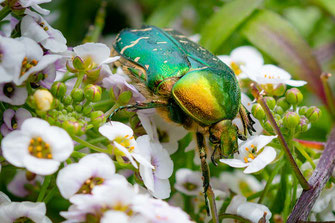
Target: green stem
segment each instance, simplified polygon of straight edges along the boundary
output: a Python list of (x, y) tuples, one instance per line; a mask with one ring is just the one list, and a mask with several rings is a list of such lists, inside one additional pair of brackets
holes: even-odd
[(29, 81), (26, 82), (26, 86), (28, 93), (28, 95), (32, 95), (33, 94), (33, 90)]
[(52, 175), (47, 176), (45, 177), (42, 185), (41, 190), (38, 196), (37, 201), (38, 202), (42, 202), (48, 187), (51, 181)]
[(76, 77), (76, 75), (69, 75), (70, 72), (68, 71), (67, 70), (63, 77), (60, 81), (60, 82), (64, 82), (63, 83), (67, 81)]
[(209, 186), (207, 190), (207, 193), (210, 206), (210, 211), (212, 219), (212, 222), (217, 223), (219, 223), (219, 220), (216, 207), (215, 199), (215, 195), (213, 191), (211, 186)]
[(74, 151), (71, 155), (71, 157), (74, 157), (80, 159), (87, 155), (87, 154), (76, 151)]
[(3, 7), (0, 11), (0, 21), (2, 21), (6, 16), (10, 14), (11, 10), (9, 6), (7, 5)]
[(238, 222), (247, 223), (252, 223), (251, 221), (240, 216), (233, 214), (229, 214), (223, 213), (225, 214), (220, 214), (219, 216), (220, 222), (224, 219), (234, 219), (240, 221)]
[(81, 144), (97, 152), (106, 153), (108, 153), (108, 150), (107, 149), (103, 149), (87, 142), (88, 141), (83, 140), (80, 138), (76, 136), (72, 135), (72, 137), (71, 135), (72, 139)]
[(46, 205), (53, 197), (57, 191), (57, 187), (56, 186), (52, 188), (47, 195), (43, 200), (43, 201)]
[(0, 108), (3, 113), (6, 109), (6, 108), (2, 102), (0, 102)]
[(296, 147), (298, 150), (311, 165), (314, 170), (316, 168), (316, 166), (313, 160), (304, 149), (299, 143), (296, 142), (294, 143)]
[(258, 201), (258, 202), (260, 205), (263, 201), (266, 195), (269, 191), (271, 185), (274, 178), (282, 167), (285, 162), (280, 162), (274, 169), (271, 173), (271, 174), (262, 192)]
[(287, 218), (289, 214), (290, 206), (292, 199), (291, 194), (292, 184), (289, 178), (289, 174), (287, 174), (285, 175), (286, 179), (286, 183), (285, 198), (284, 204), (283, 217), (283, 218), (286, 223)]
[[(257, 198), (261, 196), (264, 190), (257, 192), (247, 197), (247, 201), (250, 201)], [(277, 184), (270, 185), (268, 191), (268, 192), (274, 190), (272, 189), (276, 189), (279, 185), (278, 182)]]
[[(100, 136), (102, 137), (95, 138), (87, 141), (88, 143), (93, 144), (99, 143), (101, 142), (108, 141), (106, 137)], [(81, 144), (80, 145), (76, 145), (74, 148), (75, 151), (77, 151), (83, 148), (85, 148), (85, 146)]]
[(105, 114), (105, 117), (108, 117), (109, 120), (109, 117), (115, 109), (119, 107), (119, 104), (117, 103), (115, 103), (112, 108), (108, 110)]
[(103, 100), (92, 104), (93, 108), (102, 107), (107, 105), (111, 105), (109, 104), (114, 103), (114, 100), (108, 99), (107, 100)]
[(268, 120), (269, 120), (276, 134), (278, 135), (278, 139), (281, 144), (287, 158), (291, 167), (299, 181), (299, 182), (304, 190), (308, 190), (312, 188), (311, 187), (301, 172), (297, 164), (294, 159), (286, 141), (285, 141), (284, 137), (279, 128), (272, 114), (263, 97), (260, 93), (255, 83), (251, 84), (252, 92), (253, 95), (259, 104), (261, 105), (265, 112)]
[(77, 79), (75, 84), (73, 88), (74, 89), (78, 88), (81, 84), (83, 80), (85, 73), (85, 71), (79, 71), (77, 75)]
[(330, 86), (328, 80), (331, 76), (331, 74), (329, 73), (322, 73), (320, 79), (321, 77), (321, 81), (325, 94), (327, 103), (327, 107), (330, 113), (333, 120), (335, 119), (335, 98), (333, 94)]
[(102, 1), (99, 9), (96, 16), (94, 26), (90, 26), (89, 30), (84, 40), (84, 42), (94, 42), (98, 41), (105, 24), (106, 8), (107, 3), (106, 1)]

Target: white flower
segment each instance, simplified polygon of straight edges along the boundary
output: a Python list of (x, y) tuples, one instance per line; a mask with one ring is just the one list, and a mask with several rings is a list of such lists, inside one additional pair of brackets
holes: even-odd
[(21, 170), (17, 170), (17, 172), (15, 176), (7, 186), (8, 191), (14, 195), (18, 197), (25, 197), (31, 193), (32, 191), (28, 190), (25, 185), (29, 185), (34, 186), (41, 185), (43, 181), (43, 179), (42, 177), (37, 175), (34, 179), (30, 180), (28, 180), (26, 175), (26, 171)]
[(141, 164), (139, 170), (140, 170), (140, 174), (145, 185), (152, 194), (155, 197), (163, 199), (168, 198), (170, 195), (171, 190), (170, 185), (168, 178), (172, 175), (173, 171), (173, 163), (167, 151), (161, 146), (159, 142), (155, 142), (151, 141), (149, 135), (145, 135), (137, 138), (138, 145), (141, 149), (142, 153), (146, 160), (149, 160), (154, 168), (154, 169), (147, 166)]
[(92, 189), (96, 186), (101, 185), (108, 184), (109, 180), (115, 177), (115, 167), (113, 161), (105, 154), (101, 153), (97, 154), (90, 154), (81, 159), (78, 163), (74, 163), (67, 166), (59, 171), (56, 182), (61, 194), (65, 198), (69, 198), (75, 194), (79, 194), (81, 193), (86, 194), (91, 193)]
[(61, 162), (65, 161), (71, 154), (73, 150), (73, 143), (71, 138), (64, 129), (54, 126), (50, 126), (49, 123), (41, 119), (35, 118), (31, 118), (24, 121), (20, 130), (13, 131), (3, 138), (1, 144), (3, 155), (8, 162), (17, 167), (24, 167), (34, 173), (42, 175), (48, 175), (56, 172)]
[(25, 45), (16, 39), (9, 38), (3, 37), (0, 34), (0, 54), (1, 58), (0, 63), (0, 83), (5, 83), (14, 81), (14, 77), (15, 77), (20, 74), (21, 66), (18, 64), (21, 64), (25, 56)]
[(36, 11), (41, 14), (46, 15), (47, 15), (51, 12), (48, 10), (44, 9), (39, 6), (39, 4), (50, 2), (52, 1), (50, 0), (18, 0), (18, 2), (22, 7), (26, 8), (31, 7)]
[[(235, 195), (226, 210), (226, 213), (235, 214), (240, 216), (251, 221), (251, 222), (258, 223), (261, 219), (263, 220), (268, 223), (271, 217), (272, 217), (272, 213), (270, 211), (267, 207), (263, 205), (250, 202), (247, 202), (246, 198), (240, 195)], [(222, 222), (234, 222), (227, 219), (226, 219)], [(266, 217), (263, 219), (262, 218)]]
[(271, 64), (267, 64), (257, 69), (246, 69), (242, 68), (247, 74), (250, 79), (260, 84), (271, 84), (275, 86), (282, 84), (298, 87), (305, 85), (307, 83), (306, 81), (298, 80), (291, 80), (291, 76), (287, 71), (283, 70), (283, 69)]
[(242, 173), (242, 171), (236, 170), (232, 171), (234, 172), (224, 172), (220, 174), (220, 181), (225, 183), (229, 188), (230, 189), (237, 194), (241, 194), (245, 196), (250, 196), (250, 195), (263, 189), (263, 185), (257, 180), (257, 178), (252, 175), (247, 175)]
[(190, 195), (200, 195), (198, 194), (202, 192), (202, 185), (203, 183), (201, 179), (202, 175), (199, 171), (193, 171), (189, 169), (185, 168), (181, 168), (183, 169), (178, 169), (176, 172), (176, 182), (174, 186), (177, 190), (185, 194)]
[[(148, 222), (163, 223), (191, 223), (189, 216), (184, 212), (183, 212), (181, 208), (171, 206), (167, 203), (161, 200), (155, 199), (150, 199), (144, 204), (146, 205), (138, 205), (134, 206), (134, 210), (135, 210), (144, 216), (148, 219)], [(138, 222), (142, 222), (144, 221), (140, 221)]]
[[(235, 49), (231, 52), (230, 56), (223, 55), (217, 57), (220, 59), (230, 67), (234, 72), (237, 76), (239, 78), (247, 78), (247, 76), (244, 70), (253, 69), (258, 69), (263, 65), (264, 61), (262, 56), (260, 52), (255, 48), (251, 46), (242, 46)], [(243, 71), (242, 67), (244, 67)]]
[(182, 139), (188, 132), (182, 127), (172, 123), (168, 123), (168, 122), (162, 119), (163, 118), (156, 113), (152, 114), (150, 114), (138, 113), (138, 116), (141, 122), (143, 127), (146, 131), (147, 133), (153, 141), (158, 140), (159, 140), (164, 148), (168, 151), (170, 155), (176, 152), (178, 148), (178, 141)]
[(123, 158), (127, 158), (135, 168), (139, 168), (135, 160), (141, 164), (153, 168), (149, 161), (143, 157), (139, 147), (138, 147), (133, 135), (133, 130), (128, 126), (120, 122), (111, 121), (105, 124), (99, 128), (99, 132), (104, 136), (109, 139), (114, 150), (116, 157), (119, 162), (124, 162)]
[(240, 168), (247, 167), (243, 172), (246, 173), (252, 173), (257, 172), (262, 169), (269, 164), (274, 160), (276, 156), (276, 152), (274, 148), (268, 146), (263, 149), (262, 148), (278, 136), (269, 136), (261, 135), (259, 136), (252, 136), (246, 141), (239, 145), (239, 152), (234, 154), (234, 159), (220, 159), (220, 161), (232, 167)]
[(45, 49), (49, 50), (54, 53), (58, 53), (63, 52), (67, 50), (66, 41), (63, 35), (60, 31), (53, 28), (47, 23), (45, 19), (36, 13), (26, 10), (27, 15), (22, 18), (20, 29), (21, 27), (21, 35), (32, 39), (41, 44)]
[(3, 223), (12, 223), (17, 221), (20, 222), (25, 222), (30, 220), (30, 221), (42, 223), (51, 223), (50, 219), (46, 216), (46, 208), (45, 203), (37, 202), (35, 203), (26, 201), (22, 202), (10, 202), (9, 198), (1, 192), (0, 193), (0, 222)]
[(28, 93), (26, 87), (17, 87), (14, 83), (10, 82), (8, 83), (0, 83), (0, 101), (2, 101), (8, 103), (12, 105), (23, 105), (25, 102), (28, 96)]

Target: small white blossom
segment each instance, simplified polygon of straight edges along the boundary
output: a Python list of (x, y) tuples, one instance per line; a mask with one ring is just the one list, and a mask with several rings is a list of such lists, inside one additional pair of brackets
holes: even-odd
[(305, 85), (307, 83), (306, 81), (298, 80), (291, 80), (291, 76), (288, 72), (283, 69), (271, 64), (267, 64), (263, 66), (262, 66), (256, 70), (257, 69), (244, 69), (242, 68), (247, 74), (250, 79), (260, 84), (271, 84), (275, 86), (282, 84), (298, 87)]
[(45, 203), (39, 202), (34, 203), (32, 202), (27, 201), (19, 202), (10, 202), (9, 198), (4, 194), (0, 191), (0, 222), (3, 223), (12, 223), (17, 221), (22, 222), (30, 221), (42, 223), (51, 223), (50, 219), (46, 216), (46, 208)]
[(133, 135), (133, 130), (128, 126), (120, 122), (111, 121), (105, 124), (99, 128), (99, 132), (104, 136), (109, 139), (114, 150), (114, 154), (115, 154), (118, 161), (122, 163), (124, 158), (128, 159), (135, 168), (139, 168), (135, 160), (141, 164), (148, 167), (153, 168), (149, 161), (144, 158), (141, 152), (141, 149), (139, 148)]
[(234, 153), (234, 159), (220, 159), (220, 161), (232, 167), (240, 168), (247, 167), (243, 172), (246, 173), (252, 173), (257, 172), (262, 169), (269, 164), (274, 160), (276, 156), (276, 152), (274, 148), (268, 146), (263, 149), (263, 147), (269, 143), (278, 136), (269, 136), (261, 135), (259, 136), (252, 136), (246, 141), (239, 145), (238, 153)]
[(67, 166), (59, 171), (56, 182), (60, 192), (64, 198), (69, 198), (75, 194), (79, 194), (81, 193), (86, 194), (90, 193), (95, 186), (103, 185), (108, 184), (109, 180), (115, 177), (115, 167), (113, 162), (106, 154), (100, 153), (85, 155), (78, 163), (74, 163)]
[(5, 136), (10, 132), (17, 129), (20, 129), (23, 122), (25, 120), (32, 117), (29, 111), (23, 108), (20, 108), (15, 111), (12, 109), (7, 109), (3, 114), (3, 122), (4, 122), (1, 126), (0, 131), (3, 137), (4, 136)]
[(8, 82), (10, 83), (0, 83), (0, 101), (2, 101), (8, 103), (12, 105), (23, 105), (25, 102), (28, 96), (28, 93), (26, 87), (18, 87), (12, 82)]
[(50, 2), (52, 1), (50, 0), (18, 0), (18, 2), (22, 7), (26, 8), (30, 7), (32, 8), (39, 13), (45, 15), (47, 15), (51, 12), (48, 10), (44, 9), (39, 6), (39, 4)]
[(183, 168), (176, 171), (176, 182), (174, 186), (177, 190), (187, 195), (199, 195), (199, 193), (201, 193), (203, 189), (201, 177), (202, 177), (201, 173), (198, 171), (193, 171), (189, 169), (185, 168)]
[(8, 162), (17, 167), (24, 167), (34, 173), (42, 175), (48, 175), (56, 172), (61, 162), (65, 161), (71, 154), (73, 150), (73, 143), (71, 138), (64, 129), (54, 126), (50, 126), (48, 122), (38, 118), (31, 118), (24, 121), (20, 130), (13, 131), (3, 138), (1, 144), (3, 155)]
[[(235, 49), (231, 52), (230, 56), (225, 55), (219, 56), (218, 57), (232, 69), (239, 79), (240, 78), (247, 78), (247, 75), (244, 70), (253, 69), (257, 70), (258, 69), (263, 65), (264, 61), (262, 56), (260, 52), (255, 48), (251, 46), (242, 46)], [(244, 69), (241, 68), (243, 67)]]
[[(260, 220), (264, 220), (268, 223), (270, 219), (272, 216), (272, 214), (269, 209), (265, 206), (260, 204), (249, 202), (247, 202), (246, 198), (240, 195), (235, 195), (226, 210), (226, 213), (239, 215), (240, 216), (244, 218), (249, 220), (254, 223), (258, 223)], [(230, 222), (235, 222), (227, 219), (226, 218), (223, 222), (227, 223)]]
[(34, 40), (42, 45), (45, 49), (49, 50), (54, 53), (58, 53), (63, 52), (67, 50), (66, 41), (63, 35), (60, 31), (53, 28), (49, 25), (45, 19), (38, 14), (31, 11), (30, 12), (26, 10), (27, 15), (22, 18), (20, 29), (21, 27), (21, 32), (22, 36), (28, 37)]
[(154, 168), (154, 169), (144, 165), (140, 164), (140, 174), (142, 178), (145, 185), (154, 197), (164, 199), (169, 197), (171, 191), (170, 184), (168, 178), (172, 175), (173, 169), (173, 163), (167, 151), (161, 146), (159, 142), (155, 142), (151, 141), (149, 135), (145, 135), (137, 138), (138, 145), (141, 149), (142, 153), (146, 160), (149, 160)]

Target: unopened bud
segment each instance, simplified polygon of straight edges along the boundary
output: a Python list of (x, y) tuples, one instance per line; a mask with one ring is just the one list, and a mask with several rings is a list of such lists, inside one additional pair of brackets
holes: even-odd
[(300, 121), (296, 128), (296, 131), (299, 132), (306, 132), (308, 129), (309, 121), (305, 116), (301, 116), (300, 119)]
[(71, 135), (77, 135), (80, 131), (82, 127), (77, 121), (73, 121), (67, 120), (62, 123), (62, 127)]
[(308, 109), (308, 107), (307, 106), (303, 106), (301, 107), (300, 107), (298, 112), (300, 116), (301, 115), (305, 115)]
[(307, 111), (305, 115), (308, 119), (311, 122), (315, 122), (320, 118), (321, 114), (321, 110), (315, 106), (311, 106), (313, 107), (310, 107)]
[(96, 111), (92, 112), (90, 116), (91, 120), (91, 122), (94, 126), (95, 127), (99, 127), (106, 122), (106, 118), (103, 112), (101, 111)]
[(252, 114), (256, 119), (261, 120), (265, 119), (266, 116), (264, 111), (261, 105), (257, 103), (253, 105), (252, 110), (251, 109)]
[(271, 134), (274, 133), (272, 126), (270, 122), (271, 121), (268, 121), (264, 122), (264, 129)]
[(100, 100), (101, 100), (101, 91), (102, 93), (101, 87), (97, 85), (90, 84), (85, 87), (84, 92), (85, 98), (89, 101), (96, 102)]
[(61, 99), (62, 98), (63, 98), (66, 93), (67, 88), (65, 84), (61, 82), (54, 82), (52, 85), (50, 90), (52, 94), (56, 97)]
[(284, 111), (282, 107), (278, 106), (276, 106), (274, 110), (275, 113), (279, 115), (283, 115), (284, 113)]
[(36, 91), (33, 96), (35, 101), (36, 107), (37, 105), (38, 110), (43, 111), (48, 111), (51, 107), (53, 101), (53, 97), (51, 93), (48, 90), (40, 89)]
[(303, 99), (303, 96), (301, 92), (297, 88), (293, 88), (288, 90), (287, 91), (285, 95), (285, 99), (286, 97), (287, 102), (293, 105), (297, 105), (301, 103)]
[(66, 95), (63, 99), (63, 103), (66, 105), (72, 104), (73, 102), (73, 100), (71, 96), (70, 95)]
[(278, 99), (277, 102), (277, 106), (280, 106), (283, 110), (284, 111), (288, 110), (291, 106), (287, 101), (285, 97), (282, 97)]
[(270, 109), (271, 110), (273, 110), (275, 108), (276, 102), (274, 98), (272, 97), (264, 97), (265, 100), (267, 105)]
[(76, 88), (71, 91), (71, 95), (74, 101), (76, 102), (80, 102), (84, 100), (84, 91), (80, 88)]
[(79, 56), (75, 56), (77, 57), (74, 57), (72, 63), (73, 63), (73, 67), (78, 70), (84, 70), (85, 68), (84, 62)]
[(286, 85), (284, 84), (279, 84), (276, 86), (277, 87), (273, 89), (272, 94), (272, 95), (277, 96), (281, 96), (285, 93), (286, 87)]
[(91, 69), (86, 71), (87, 80), (92, 83), (93, 82), (95, 81), (99, 78), (101, 67), (97, 67), (93, 69)]
[(84, 115), (88, 116), (90, 113), (94, 111), (93, 107), (90, 105), (86, 105), (83, 109), (82, 111)]
[(287, 128), (289, 129), (296, 128), (296, 127), (299, 123), (300, 121), (300, 117), (297, 113), (293, 112), (287, 112), (284, 117), (283, 120), (283, 125)]

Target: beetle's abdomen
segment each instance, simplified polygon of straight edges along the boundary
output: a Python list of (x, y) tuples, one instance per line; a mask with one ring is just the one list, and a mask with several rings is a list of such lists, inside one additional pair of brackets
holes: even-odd
[(239, 86), (235, 77), (234, 74), (226, 71), (208, 68), (204, 68), (206, 69), (190, 71), (179, 80), (174, 86), (172, 90), (172, 95), (181, 108), (194, 119), (203, 124), (210, 125), (224, 119), (233, 119), (237, 114), (239, 108), (241, 95)]
[(151, 90), (155, 91), (160, 82), (171, 77), (179, 77), (185, 74), (190, 68), (190, 63), (187, 58), (187, 56), (171, 39), (167, 33), (160, 29), (152, 26), (153, 27), (145, 27), (141, 29), (126, 29), (120, 32), (113, 45), (114, 49), (123, 57), (142, 67), (146, 72), (146, 76), (138, 77), (146, 82), (146, 84)]

